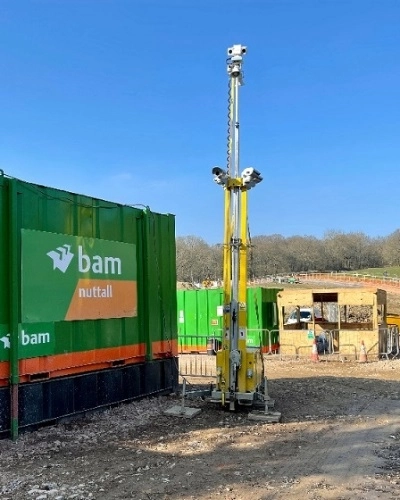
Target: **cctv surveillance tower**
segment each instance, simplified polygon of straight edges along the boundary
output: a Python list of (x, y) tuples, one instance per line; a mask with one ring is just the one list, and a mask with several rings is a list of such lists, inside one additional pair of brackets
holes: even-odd
[(212, 393), (211, 400), (225, 405), (229, 404), (229, 409), (234, 410), (238, 404), (250, 406), (260, 404), (265, 407), (265, 414), (268, 414), (268, 399), (261, 352), (259, 348), (250, 348), (246, 347), (247, 327), (247, 254), (248, 250), (247, 195), (248, 191), (262, 180), (259, 172), (253, 168), (245, 168), (239, 175), (239, 91), (243, 83), (243, 58), (247, 51), (246, 46), (234, 45), (228, 49), (227, 69), (229, 80), (229, 132), (226, 170), (216, 166), (212, 170), (215, 182), (224, 188), (225, 196), (223, 260), (224, 304), (223, 312), (224, 326), (221, 350), (216, 353), (217, 373), (216, 386)]

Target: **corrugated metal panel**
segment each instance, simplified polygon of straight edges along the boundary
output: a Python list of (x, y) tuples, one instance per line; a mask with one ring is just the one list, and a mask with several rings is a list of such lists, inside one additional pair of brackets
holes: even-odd
[(249, 346), (258, 347), (262, 347), (264, 352), (275, 351), (279, 348), (279, 335), (277, 301), (277, 294), (281, 289), (257, 287), (255, 288), (249, 288), (247, 292), (248, 302), (248, 330), (247, 334)]
[(7, 289), (8, 291), (9, 269), (8, 264), (9, 260), (8, 253), (8, 196), (7, 183), (5, 177), (0, 174), (0, 325), (8, 325), (9, 318), (8, 303), (8, 296)]
[(7, 335), (9, 331), (9, 279), (9, 256), (8, 235), (9, 231), (8, 208), (9, 201), (8, 192), (8, 185), (7, 181), (0, 170), (0, 339), (3, 339), (0, 342), (0, 386), (7, 383), (9, 375), (9, 350), (6, 349)]
[(143, 264), (147, 278), (145, 282), (145, 308), (146, 328), (149, 341), (148, 358), (170, 356), (177, 353), (177, 335), (176, 312), (177, 308), (176, 287), (176, 263), (175, 230), (172, 216), (166, 215), (158, 215), (148, 210), (145, 214), (145, 231), (144, 238), (146, 251)]
[[(18, 372), (20, 383), (42, 376), (49, 378), (114, 366), (118, 363), (129, 363), (175, 356), (177, 351), (175, 243), (175, 223), (173, 215), (162, 215), (145, 210), (4, 177), (0, 170), (0, 386), (8, 383), (10, 368), (8, 361), (12, 359), (13, 373)], [(137, 310), (132, 308), (125, 315), (123, 309), (117, 314), (100, 311), (97, 319), (82, 319), (68, 322), (68, 315), (57, 320), (37, 322), (37, 318), (24, 313), (27, 307), (27, 287), (31, 286), (31, 297), (50, 311), (57, 297), (43, 280), (43, 286), (38, 286), (42, 269), (34, 268), (28, 272), (29, 262), (26, 249), (34, 253), (35, 237), (40, 241), (47, 237), (51, 241), (62, 238), (83, 243), (75, 248), (94, 248), (98, 245), (130, 253), (132, 261), (128, 266), (135, 274), (127, 279), (119, 272), (120, 259), (80, 253), (74, 258), (79, 264), (83, 282), (90, 281), (90, 273), (115, 273), (113, 282), (117, 288), (131, 283), (137, 297)], [(11, 349), (6, 343), (14, 334), (19, 327), (18, 349)], [(100, 294), (111, 293), (107, 288), (94, 287), (88, 291), (100, 301)], [(77, 286), (73, 290), (76, 296), (87, 292)], [(90, 263), (86, 275), (82, 270), (85, 263)], [(79, 318), (85, 318), (85, 311), (78, 310)], [(106, 268), (106, 258), (114, 261)], [(21, 273), (21, 262), (26, 263)], [(21, 323), (22, 317), (30, 323)], [(32, 293), (36, 285), (37, 294)], [(14, 378), (14, 385), (19, 381)]]
[(212, 337), (220, 338), (222, 334), (222, 316), (220, 316), (218, 308), (222, 306), (223, 298), (223, 293), (221, 289), (203, 289), (201, 290), (180, 290), (177, 292), (178, 308), (178, 329), (179, 347), (181, 351), (188, 352), (200, 352), (206, 350), (207, 338)]

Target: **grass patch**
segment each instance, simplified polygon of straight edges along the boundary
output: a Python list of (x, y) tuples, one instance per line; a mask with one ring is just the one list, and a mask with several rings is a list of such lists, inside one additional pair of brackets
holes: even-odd
[(380, 277), (382, 276), (393, 277), (400, 277), (400, 266), (392, 266), (390, 267), (374, 268), (370, 268), (359, 270), (348, 272), (348, 274), (355, 274), (368, 275)]

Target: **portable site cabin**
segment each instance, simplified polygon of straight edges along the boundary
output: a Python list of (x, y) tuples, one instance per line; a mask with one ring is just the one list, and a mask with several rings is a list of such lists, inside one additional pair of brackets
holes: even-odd
[(330, 289), (307, 289), (285, 290), (278, 293), (277, 301), (279, 310), (280, 334), (280, 353), (298, 356), (309, 356), (315, 339), (319, 352), (332, 353), (353, 356), (357, 359), (362, 342), (364, 343), (369, 359), (377, 359), (381, 353), (386, 352), (388, 340), (387, 316), (387, 302), (386, 291), (380, 289), (364, 288), (351, 289), (347, 288), (334, 288)]

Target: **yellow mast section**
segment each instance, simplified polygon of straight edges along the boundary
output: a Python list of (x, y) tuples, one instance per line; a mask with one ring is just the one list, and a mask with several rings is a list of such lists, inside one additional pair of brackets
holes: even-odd
[(261, 376), (255, 368), (260, 354), (247, 349), (247, 260), (248, 238), (247, 213), (247, 191), (262, 180), (260, 173), (253, 168), (246, 168), (239, 175), (239, 89), (243, 83), (242, 65), (243, 57), (247, 50), (245, 46), (235, 45), (228, 49), (227, 71), (230, 79), (229, 96), (229, 117), (228, 159), (227, 172), (219, 167), (213, 167), (214, 180), (224, 188), (224, 232), (223, 255), (224, 307), (224, 323), (222, 349), (217, 352), (217, 378), (216, 389), (212, 395), (213, 400), (220, 401), (223, 405), (229, 401), (230, 409), (235, 409), (235, 404), (252, 404), (259, 387)]

